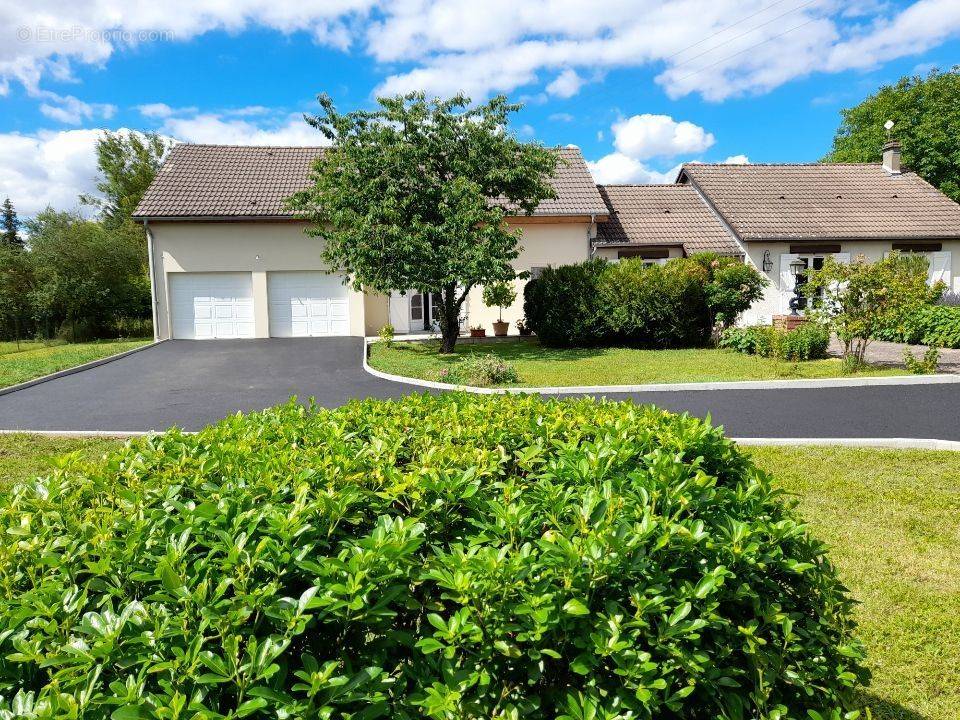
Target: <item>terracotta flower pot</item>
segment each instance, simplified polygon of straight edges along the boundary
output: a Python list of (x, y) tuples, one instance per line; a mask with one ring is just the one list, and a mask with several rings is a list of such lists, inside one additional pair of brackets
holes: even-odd
[(509, 322), (497, 321), (493, 322), (494, 334), (497, 337), (503, 337), (507, 335), (508, 330), (509, 326)]
[(470, 336), (479, 338), (486, 337), (486, 330), (483, 328), (470, 328)]

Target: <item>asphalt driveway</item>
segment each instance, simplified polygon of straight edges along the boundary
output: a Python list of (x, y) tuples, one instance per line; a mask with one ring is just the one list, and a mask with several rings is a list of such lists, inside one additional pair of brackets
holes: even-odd
[[(168, 341), (101, 366), (0, 396), (0, 429), (111, 431), (163, 430), (173, 425), (194, 430), (237, 411), (253, 411), (284, 402), (293, 394), (304, 400), (312, 396), (320, 406), (335, 407), (357, 397), (397, 397), (423, 388), (372, 377), (361, 366), (362, 339), (356, 338), (232, 340), (228, 341)], [(960, 440), (960, 384), (791, 389), (684, 391), (609, 395), (613, 399), (630, 399), (704, 417), (708, 414), (732, 436), (766, 438), (916, 438)]]

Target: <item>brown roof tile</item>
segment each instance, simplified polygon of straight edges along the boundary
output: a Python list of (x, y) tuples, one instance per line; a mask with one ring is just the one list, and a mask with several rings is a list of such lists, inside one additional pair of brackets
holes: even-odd
[(726, 255), (743, 255), (735, 241), (722, 223), (692, 187), (685, 185), (604, 185), (598, 187), (610, 211), (610, 219), (598, 226), (597, 245), (682, 245), (687, 254), (705, 251), (711, 251)]
[(857, 239), (919, 239), (960, 237), (960, 206), (942, 194), (913, 172), (890, 176), (879, 164), (824, 164), (730, 165), (686, 164), (679, 177), (692, 179), (742, 240)]
[[(292, 217), (283, 206), (284, 198), (308, 186), (312, 163), (324, 149), (320, 147), (273, 147), (179, 144), (172, 149), (157, 176), (145, 194), (134, 215), (138, 218), (175, 218), (198, 217), (221, 218), (246, 217)], [(559, 152), (564, 161), (559, 165), (555, 187), (558, 197), (541, 203), (534, 215), (573, 215), (606, 214), (606, 209), (579, 150), (574, 148), (561, 148)]]

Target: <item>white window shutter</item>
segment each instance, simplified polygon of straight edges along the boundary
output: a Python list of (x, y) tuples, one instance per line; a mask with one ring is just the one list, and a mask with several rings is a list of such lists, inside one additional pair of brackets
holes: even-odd
[(786, 313), (790, 312), (789, 303), (794, 294), (795, 284), (795, 279), (791, 271), (790, 264), (800, 256), (798, 254), (782, 253), (780, 256), (779, 281), (780, 299), (780, 308), (782, 313)]
[(847, 252), (847, 253), (842, 252), (832, 254), (832, 257), (837, 263), (849, 265), (851, 261), (851, 254)]
[(929, 269), (928, 282), (931, 286), (941, 280), (946, 284), (948, 289), (952, 289), (951, 253), (947, 251), (945, 252), (934, 252), (929, 255)]

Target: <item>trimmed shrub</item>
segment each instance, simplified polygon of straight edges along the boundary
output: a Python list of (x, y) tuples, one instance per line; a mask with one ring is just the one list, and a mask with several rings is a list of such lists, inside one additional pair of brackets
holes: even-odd
[(960, 307), (952, 305), (929, 305), (904, 313), (897, 321), (882, 328), (874, 334), (874, 339), (913, 344), (933, 345), (950, 348), (960, 348)]
[(524, 311), (528, 326), (533, 330), (544, 345), (558, 347), (594, 345), (603, 342), (607, 334), (604, 311), (599, 292), (601, 277), (609, 264), (604, 260), (596, 259), (582, 263), (544, 269), (539, 277), (527, 283), (524, 292)]
[(450, 383), (483, 387), (520, 382), (520, 378), (514, 366), (508, 362), (492, 354), (484, 355), (470, 355), (452, 367), (441, 370), (438, 377), (440, 381)]
[(620, 403), (449, 395), (355, 402), (333, 411), (288, 404), (259, 414), (233, 416), (192, 436), (177, 431), (136, 441), (93, 466), (70, 460), (47, 476), (15, 488), (0, 509), (0, 703), (4, 716), (150, 718), (525, 718), (780, 718), (837, 717), (866, 673), (851, 617), (852, 604), (819, 542), (738, 446), (696, 418)]
[(822, 325), (810, 322), (790, 331), (781, 330), (770, 326), (751, 326), (739, 328), (730, 328), (722, 332), (718, 345), (723, 348), (731, 349), (743, 353), (794, 361), (804, 361), (826, 358), (830, 338), (828, 329)]
[(600, 283), (600, 296), (610, 336), (627, 345), (658, 348), (679, 347), (693, 347), (705, 344), (709, 338), (710, 322), (705, 293), (708, 274), (698, 263), (682, 260), (675, 260), (662, 265), (645, 266), (641, 260), (633, 259), (610, 265), (603, 274)]

